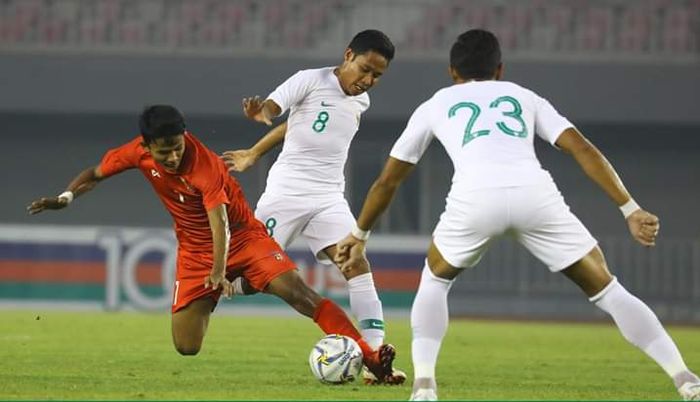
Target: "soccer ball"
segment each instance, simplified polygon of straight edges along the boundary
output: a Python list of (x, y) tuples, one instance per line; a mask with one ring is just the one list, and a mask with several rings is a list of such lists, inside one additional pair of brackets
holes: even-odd
[(312, 373), (322, 382), (332, 384), (340, 384), (352, 381), (358, 378), (363, 365), (363, 354), (358, 344), (352, 339), (346, 336), (340, 335), (328, 335), (317, 342), (311, 351), (309, 358), (309, 362)]

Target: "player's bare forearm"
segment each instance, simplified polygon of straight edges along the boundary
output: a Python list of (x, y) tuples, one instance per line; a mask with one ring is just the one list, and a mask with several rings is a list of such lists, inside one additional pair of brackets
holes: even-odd
[[(585, 173), (619, 206), (627, 204), (631, 197), (615, 170), (600, 151), (575, 129), (569, 128), (557, 139), (557, 145), (566, 152), (572, 155)], [(636, 206), (636, 210), (630, 214), (624, 213), (631, 235), (641, 244), (648, 247), (654, 246), (659, 230), (659, 219), (654, 215)]]
[(93, 189), (103, 178), (102, 174), (99, 167), (91, 167), (83, 171), (70, 182), (66, 190), (73, 192), (74, 196), (77, 197)]
[(227, 151), (223, 153), (222, 158), (227, 167), (229, 172), (243, 172), (255, 164), (259, 159), (263, 155), (280, 143), (283, 142), (286, 135), (287, 123), (286, 121), (271, 130), (252, 147), (248, 149)]
[[(370, 230), (384, 211), (388, 208), (400, 185), (403, 181), (413, 169), (415, 165), (413, 164), (389, 157), (380, 175), (372, 185), (366, 197), (360, 214), (357, 220), (357, 225), (360, 230)], [(333, 261), (340, 265), (341, 271), (345, 272), (361, 262), (361, 258), (364, 254), (364, 245), (365, 241), (357, 238), (351, 233), (346, 238), (337, 243), (338, 252)], [(353, 250), (357, 252), (354, 255)]]
[(281, 114), (282, 110), (280, 106), (278, 105), (273, 101), (269, 99), (267, 99), (263, 104), (263, 114), (271, 120), (279, 116)]
[(65, 192), (58, 196), (48, 197), (43, 197), (33, 201), (27, 208), (28, 213), (33, 215), (48, 209), (56, 210), (65, 208), (76, 197), (93, 189), (103, 178), (99, 167), (92, 167), (82, 171), (68, 185)]
[(357, 220), (358, 227), (363, 230), (370, 230), (375, 224), (377, 220), (384, 212), (388, 207), (393, 199), (398, 188), (398, 185), (397, 185), (375, 181), (371, 187), (367, 195), (360, 214)]
[(259, 158), (284, 141), (286, 135), (287, 129), (287, 121), (275, 127), (271, 130), (256, 143), (251, 149), (251, 150), (257, 158)]
[(207, 211), (208, 219), (212, 233), (213, 251), (213, 265), (209, 275), (205, 279), (204, 284), (205, 288), (211, 288), (215, 290), (221, 289), (222, 295), (229, 298), (234, 292), (232, 284), (226, 278), (226, 264), (228, 253), (230, 234), (228, 223), (228, 219), (225, 204), (221, 204)]
[(228, 251), (230, 236), (227, 213), (225, 204), (222, 204), (206, 212), (207, 213), (212, 234), (213, 250), (213, 259), (212, 274), (220, 275), (225, 273), (226, 263)]
[(557, 145), (564, 151), (572, 155), (577, 162), (588, 177), (592, 180), (619, 206), (624, 204), (632, 198), (613, 167), (601, 152), (580, 133), (575, 128), (570, 128), (564, 131), (557, 141)]
[(367, 195), (360, 214), (357, 220), (358, 227), (363, 230), (368, 230), (372, 228), (377, 220), (390, 204), (396, 192), (403, 181), (413, 169), (415, 165), (389, 157), (382, 172), (372, 185)]

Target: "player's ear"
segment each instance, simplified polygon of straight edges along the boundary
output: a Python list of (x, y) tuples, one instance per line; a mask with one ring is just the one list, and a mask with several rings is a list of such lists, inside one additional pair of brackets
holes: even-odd
[(448, 65), (448, 73), (450, 76), (453, 82), (458, 82), (461, 78), (455, 69), (450, 65), (449, 67)]
[(353, 60), (355, 56), (354, 52), (350, 48), (346, 48), (345, 52), (344, 53), (344, 62), (349, 62)]

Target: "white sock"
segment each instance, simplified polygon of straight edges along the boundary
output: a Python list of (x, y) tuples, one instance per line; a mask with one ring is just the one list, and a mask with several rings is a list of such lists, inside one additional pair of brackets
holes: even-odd
[(351, 310), (359, 324), (361, 334), (365, 340), (374, 350), (383, 344), (385, 334), (384, 325), (384, 319), (382, 305), (377, 293), (372, 274), (366, 273), (355, 277), (348, 280), (349, 298)]
[(431, 271), (426, 262), (421, 275), (420, 284), (411, 311), (411, 323), (413, 336), (412, 345), (412, 355), (415, 379), (435, 379), (435, 368), (440, 347), (448, 326), (448, 311), (447, 296), (453, 281), (436, 277)]
[(612, 282), (596, 295), (589, 299), (606, 312), (611, 315), (625, 339), (642, 350), (662, 367), (665, 372), (672, 378), (688, 370), (675, 344), (650, 308), (639, 299), (631, 294), (618, 282), (616, 277)]

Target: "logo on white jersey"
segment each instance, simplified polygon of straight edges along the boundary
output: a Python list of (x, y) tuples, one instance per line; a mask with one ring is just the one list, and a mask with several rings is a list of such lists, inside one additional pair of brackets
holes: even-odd
[(324, 102), (326, 101), (321, 101), (321, 106), (326, 107), (334, 107), (335, 105)]
[(154, 177), (162, 178), (161, 177), (160, 173), (156, 170), (155, 169), (151, 169), (151, 175)]

